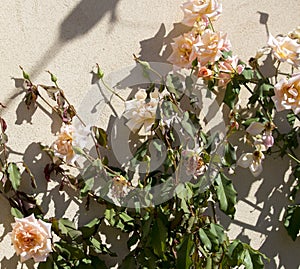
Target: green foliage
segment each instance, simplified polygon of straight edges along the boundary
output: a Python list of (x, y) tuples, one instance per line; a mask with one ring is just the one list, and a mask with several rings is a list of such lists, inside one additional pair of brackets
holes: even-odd
[(215, 184), (214, 184), (219, 204), (222, 211), (233, 218), (236, 210), (235, 211), (235, 206), (237, 199), (237, 193), (234, 188), (231, 180), (227, 178), (224, 174), (220, 173), (216, 178), (215, 180)]
[(300, 221), (299, 223), (300, 215), (300, 205), (292, 205), (287, 208), (287, 210), (285, 218), (284, 225), (286, 229), (293, 240), (295, 241), (299, 233), (300, 229)]
[(15, 163), (9, 163), (7, 169), (8, 177), (11, 183), (14, 190), (18, 190), (19, 187), (21, 183), (21, 175), (20, 171), (18, 167)]

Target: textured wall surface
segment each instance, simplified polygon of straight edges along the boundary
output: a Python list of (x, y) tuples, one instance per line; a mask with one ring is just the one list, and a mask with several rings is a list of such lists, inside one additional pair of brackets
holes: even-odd
[[(40, 0), (12, 0), (2, 1), (0, 12), (0, 54), (1, 102), (8, 108), (1, 112), (8, 124), (9, 147), (16, 151), (11, 153), (12, 158), (30, 163), (37, 177), (40, 177), (39, 188), (43, 192), (49, 213), (61, 216), (67, 211), (67, 215), (74, 216), (81, 204), (74, 198), (61, 195), (55, 185), (52, 189), (46, 188), (40, 163), (41, 156), (35, 156), (38, 149), (37, 142), (51, 143), (52, 137), (48, 135), (55, 132), (55, 126), (51, 126), (51, 111), (47, 110), (29, 114), (21, 101), (24, 95), (19, 80), (21, 73), (17, 65), (22, 65), (31, 75), (34, 81), (47, 83), (50, 77), (44, 70), (50, 70), (59, 77), (59, 83), (73, 104), (79, 105), (82, 98), (91, 86), (91, 71), (95, 63), (99, 63), (107, 74), (133, 63), (133, 53), (148, 61), (165, 61), (170, 53), (170, 43), (173, 37), (177, 36), (183, 28), (179, 23), (182, 17), (179, 0), (153, 0), (145, 1), (123, 0), (56, 0), (52, 1)], [(288, 236), (283, 226), (279, 221), (282, 217), (282, 210), (289, 200), (283, 195), (289, 187), (288, 177), (283, 180), (288, 168), (281, 165), (281, 160), (269, 160), (260, 179), (253, 179), (248, 171), (239, 169), (233, 179), (240, 196), (235, 220), (224, 219), (225, 227), (229, 229), (230, 234), (250, 243), (254, 248), (260, 248), (271, 260), (267, 268), (278, 268), (295, 269), (300, 267), (300, 241), (293, 242)], [(269, 32), (275, 35), (288, 32), (300, 24), (300, 0), (262, 0), (258, 1), (248, 0), (223, 0), (223, 14), (216, 25), (218, 29), (227, 32), (233, 46), (233, 51), (245, 61), (266, 43)], [(11, 219), (7, 202), (0, 196), (1, 213), (0, 218), (0, 268), (17, 268), (19, 259), (14, 255), (9, 236)], [(91, 216), (80, 210), (81, 214), (79, 221), (83, 222)], [(102, 118), (109, 118), (109, 110), (102, 109)], [(121, 252), (125, 244), (120, 243), (114, 251)], [(27, 262), (28, 267), (32, 268), (32, 262)], [(110, 265), (115, 265), (117, 261), (111, 261)], [(93, 212), (97, 215), (102, 212)]]

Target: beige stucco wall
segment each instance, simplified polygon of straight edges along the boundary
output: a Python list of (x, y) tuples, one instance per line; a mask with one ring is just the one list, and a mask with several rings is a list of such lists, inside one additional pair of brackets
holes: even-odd
[[(20, 104), (24, 95), (16, 78), (20, 78), (20, 71), (17, 65), (22, 65), (32, 76), (33, 81), (45, 83), (49, 81), (49, 77), (45, 70), (50, 70), (58, 76), (60, 85), (64, 90), (73, 104), (79, 105), (82, 98), (91, 86), (91, 70), (97, 61), (107, 74), (133, 63), (132, 54), (134, 53), (149, 61), (164, 61), (170, 51), (168, 46), (164, 52), (165, 45), (170, 43), (172, 38), (179, 34), (182, 27), (177, 24), (183, 16), (178, 5), (184, 1), (164, 0), (135, 1), (131, 0), (55, 0), (51, 1), (41, 0), (14, 0), (10, 1), (2, 1), (0, 12), (0, 34), (1, 38), (0, 53), (1, 102), (9, 107), (1, 112), (8, 124), (9, 146), (16, 151), (11, 154), (12, 158), (31, 162), (36, 174), (43, 181), (39, 183), (50, 204), (50, 211), (62, 216), (66, 207), (76, 208), (77, 201), (73, 198), (62, 197), (57, 191), (47, 191), (44, 182), (42, 169), (36, 161), (39, 157), (32, 159), (37, 148), (36, 142), (41, 141), (47, 143), (51, 143), (51, 121), (49, 111), (39, 111), (29, 116), (24, 106)], [(253, 179), (248, 171), (239, 169), (234, 177), (234, 183), (238, 189), (240, 201), (238, 205), (236, 219), (232, 221), (224, 217), (225, 226), (230, 230), (230, 234), (250, 242), (253, 247), (259, 248), (271, 258), (271, 263), (266, 268), (278, 268), (295, 269), (300, 263), (300, 241), (292, 242), (278, 219), (282, 217), (281, 210), (288, 202), (284, 194), (290, 183), (282, 180), (288, 167), (282, 166), (281, 160), (268, 160), (261, 179)], [(254, 54), (257, 48), (265, 45), (268, 31), (275, 35), (288, 32), (300, 24), (300, 0), (255, 0), (223, 0), (223, 14), (218, 23), (217, 28), (227, 32), (232, 43), (234, 51), (245, 61)], [(0, 217), (0, 268), (15, 268), (19, 262), (12, 251), (8, 234), (12, 220), (6, 201), (0, 197), (1, 212)], [(109, 118), (109, 110), (104, 110), (102, 118)], [(261, 24), (266, 16), (268, 16), (267, 24)], [(54, 197), (54, 202), (49, 201)], [(29, 261), (28, 266), (33, 266)], [(72, 215), (72, 209), (68, 214)]]

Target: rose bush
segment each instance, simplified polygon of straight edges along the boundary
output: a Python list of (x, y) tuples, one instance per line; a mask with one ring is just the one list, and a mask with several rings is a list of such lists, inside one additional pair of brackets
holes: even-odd
[[(82, 226), (70, 220), (53, 216), (47, 219), (35, 192), (38, 183), (26, 163), (11, 162), (7, 153), (7, 123), (0, 117), (1, 131), (0, 141), (1, 151), (1, 193), (10, 203), (15, 221), (12, 225), (12, 243), (22, 262), (32, 258), (39, 263), (38, 268), (108, 268), (102, 259), (104, 255), (115, 256), (99, 235), (103, 227), (128, 234), (128, 253), (119, 268), (235, 268), (242, 265), (246, 268), (263, 268), (268, 259), (264, 254), (237, 239), (229, 238), (217, 215), (216, 207), (233, 219), (236, 210), (237, 194), (230, 176), (238, 166), (248, 168), (255, 178), (263, 171), (264, 161), (271, 155), (288, 156), (291, 160), (295, 186), (290, 195), (292, 201), (299, 190), (300, 170), (300, 161), (295, 152), (299, 144), (299, 127), (294, 126), (300, 110), (300, 75), (293, 69), (299, 67), (299, 29), (278, 37), (271, 36), (266, 47), (260, 48), (247, 65), (231, 52), (231, 45), (226, 33), (215, 31), (212, 23), (221, 15), (222, 5), (218, 0), (190, 0), (180, 5), (184, 12), (183, 24), (189, 26), (188, 32), (176, 37), (171, 45), (173, 50), (168, 60), (173, 64), (173, 71), (162, 75), (150, 64), (134, 57), (149, 82), (146, 86), (132, 87), (133, 97), (125, 99), (106, 83), (104, 73), (97, 64), (94, 74), (103, 88), (120, 99), (125, 108), (118, 120), (124, 123), (121, 127), (117, 124), (107, 130), (95, 125), (91, 126), (83, 121), (58, 84), (56, 76), (49, 72), (53, 85), (35, 84), (22, 67), (24, 83), (26, 91), (24, 101), (28, 108), (36, 107), (38, 101), (49, 107), (60, 117), (61, 128), (51, 146), (40, 144), (42, 152), (47, 154), (49, 161), (44, 170), (46, 180), (59, 182), (60, 192), (71, 186), (88, 211), (91, 200), (105, 209), (104, 213)], [(219, 108), (227, 105), (222, 120), (228, 125), (221, 131), (205, 130), (205, 120), (201, 114), (208, 104), (201, 99), (201, 93), (215, 100), (217, 95), (223, 98)], [(295, 241), (299, 232), (299, 206), (295, 202), (286, 211), (284, 226)], [(114, 156), (114, 142), (126, 132), (130, 134), (128, 140), (119, 143), (129, 145), (132, 155), (125, 156), (124, 161), (116, 164), (119, 156)], [(265, 77), (261, 69), (261, 59), (271, 56), (277, 67), (273, 78)], [(283, 134), (276, 128), (275, 119), (278, 112), (288, 110), (286, 118), (291, 130)], [(238, 156), (237, 147), (232, 139), (233, 134), (239, 137), (249, 149)], [(242, 91), (249, 91), (250, 97), (246, 106), (247, 113), (242, 113), (240, 99)], [(33, 190), (30, 194), (23, 191), (21, 183), (27, 173)], [(281, 72), (279, 63), (292, 66), (290, 73)], [(89, 136), (92, 140), (92, 150), (86, 147)], [(41, 92), (47, 92), (48, 100)], [(157, 79), (150, 79), (153, 73)]]

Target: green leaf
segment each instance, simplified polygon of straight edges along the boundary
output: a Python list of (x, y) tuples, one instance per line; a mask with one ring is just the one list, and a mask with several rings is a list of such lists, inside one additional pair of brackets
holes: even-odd
[(235, 206), (237, 198), (237, 193), (234, 188), (231, 180), (227, 178), (224, 174), (220, 173), (215, 180), (215, 187), (220, 207), (221, 210), (229, 216), (233, 217), (235, 213)]
[(202, 228), (200, 228), (199, 231), (199, 235), (201, 240), (204, 245), (205, 249), (209, 251), (212, 249), (212, 243), (209, 238), (204, 229)]
[(179, 93), (182, 92), (183, 85), (179, 77), (175, 76), (171, 74), (168, 74), (166, 78), (166, 86), (169, 92), (174, 94), (176, 98), (179, 98)]
[(101, 223), (101, 220), (97, 218), (95, 218), (87, 224), (79, 228), (79, 229), (82, 233), (84, 239), (87, 239), (94, 235), (98, 230), (99, 227)]
[(192, 137), (194, 137), (196, 132), (195, 128), (191, 121), (189, 119), (189, 113), (187, 112), (185, 112), (183, 116), (183, 118), (181, 122), (181, 125), (185, 132), (186, 130), (187, 134), (191, 136)]
[(47, 260), (44, 262), (40, 262), (38, 266), (38, 269), (53, 269), (54, 267), (54, 263), (51, 257), (52, 256), (48, 256)]
[(227, 142), (225, 145), (224, 150), (225, 151), (224, 154), (225, 165), (230, 166), (236, 163), (237, 158), (236, 155), (236, 151), (234, 147), (233, 147), (231, 143)]
[(166, 226), (165, 226), (163, 222), (160, 218), (156, 218), (158, 219), (155, 219), (151, 232), (150, 236), (152, 240), (151, 239), (151, 244), (153, 248), (154, 253), (159, 257), (165, 259), (166, 243), (168, 234), (168, 230)]
[(176, 267), (178, 269), (189, 269), (193, 263), (191, 256), (191, 255), (193, 248), (194, 243), (193, 243), (191, 234), (186, 234), (183, 239), (181, 243), (177, 252)]
[(226, 261), (232, 266), (240, 266), (243, 262), (243, 257), (244, 247), (242, 243), (238, 240), (235, 240), (229, 245), (228, 250), (228, 254), (227, 252), (228, 258), (230, 260)]
[(107, 267), (104, 261), (99, 258), (95, 256), (94, 256), (90, 259), (92, 259), (92, 265), (94, 269), (107, 269)]
[(10, 181), (14, 190), (18, 190), (19, 187), (21, 182), (21, 175), (18, 166), (14, 163), (9, 163), (8, 166), (7, 173), (8, 171), (9, 179)]
[(85, 181), (84, 187), (81, 189), (80, 194), (81, 198), (86, 196), (87, 195), (89, 191), (91, 191), (94, 186), (94, 178), (93, 177), (86, 180)]
[(131, 253), (129, 254), (128, 254), (122, 262), (121, 267), (120, 265), (120, 269), (133, 269), (137, 268), (137, 266), (136, 261), (132, 253)]
[(289, 234), (294, 241), (295, 241), (299, 233), (300, 229), (300, 205), (294, 205), (292, 206), (288, 206), (287, 212), (285, 218), (284, 225)]
[(93, 131), (95, 135), (96, 140), (99, 145), (103, 147), (107, 147), (108, 144), (107, 135), (106, 131), (104, 129), (94, 126), (93, 129)]
[(12, 207), (11, 210), (12, 217), (13, 216), (17, 218), (23, 218), (24, 216), (22, 212), (16, 208)]
[(106, 209), (104, 215), (106, 220), (113, 226), (114, 226), (116, 222), (115, 218), (116, 214), (115, 210), (112, 208), (110, 209)]
[(75, 153), (75, 154), (83, 156), (87, 156), (87, 155), (84, 151), (84, 150), (79, 147), (73, 146), (73, 150)]
[(122, 219), (124, 223), (125, 221), (127, 223), (128, 222), (132, 222), (135, 220), (126, 213), (125, 212), (121, 212), (119, 215), (120, 219)]
[(55, 247), (59, 250), (59, 252), (65, 259), (70, 260), (79, 260), (85, 258), (85, 255), (83, 251), (78, 245), (74, 244), (70, 244), (66, 242), (62, 241), (54, 243)]
[(255, 77), (254, 74), (253, 70), (250, 68), (245, 68), (242, 73), (242, 74), (246, 80), (251, 80)]
[(229, 108), (233, 109), (233, 107), (234, 107), (237, 96), (236, 88), (235, 90), (233, 86), (233, 85), (231, 82), (227, 84), (225, 95), (223, 101), (223, 102), (229, 106)]
[(58, 220), (58, 227), (61, 233), (61, 234), (65, 235), (69, 237), (73, 240), (74, 240), (81, 236), (82, 234), (82, 232), (76, 229), (75, 224), (71, 221), (67, 219), (63, 218), (62, 218)]

